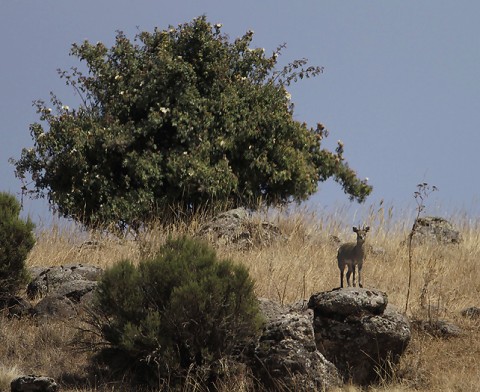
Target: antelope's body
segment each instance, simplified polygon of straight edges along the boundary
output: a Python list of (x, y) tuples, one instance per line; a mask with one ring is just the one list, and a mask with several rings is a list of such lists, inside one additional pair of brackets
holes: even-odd
[(355, 288), (355, 281), (356, 267), (358, 270), (358, 279), (359, 287), (363, 287), (361, 273), (366, 252), (365, 247), (365, 241), (368, 230), (369, 232), (369, 227), (367, 226), (362, 229), (358, 229), (357, 227), (353, 227), (353, 231), (357, 234), (357, 243), (346, 243), (341, 245), (338, 250), (337, 256), (338, 266), (340, 270), (340, 287), (343, 288), (344, 275), (345, 267), (347, 267), (346, 277), (348, 286), (350, 286), (350, 277), (353, 272), (353, 285)]

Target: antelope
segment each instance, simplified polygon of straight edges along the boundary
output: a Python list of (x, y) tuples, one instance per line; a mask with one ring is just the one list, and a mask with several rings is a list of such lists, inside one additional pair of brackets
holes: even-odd
[(353, 272), (353, 287), (355, 287), (355, 267), (358, 266), (358, 279), (359, 287), (363, 287), (362, 282), (361, 273), (365, 256), (365, 241), (367, 233), (370, 229), (368, 225), (361, 229), (353, 226), (353, 230), (357, 235), (357, 243), (345, 243), (340, 246), (337, 254), (338, 266), (340, 270), (340, 278), (341, 288), (343, 288), (345, 266), (348, 267), (346, 275), (348, 285), (350, 288), (350, 277)]

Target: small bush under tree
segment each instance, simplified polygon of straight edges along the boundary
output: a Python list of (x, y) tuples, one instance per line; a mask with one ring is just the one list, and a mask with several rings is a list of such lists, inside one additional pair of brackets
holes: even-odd
[(28, 218), (25, 222), (19, 216), (21, 208), (19, 201), (13, 195), (1, 192), (0, 195), (0, 299), (4, 300), (9, 296), (15, 294), (21, 285), (26, 282), (27, 274), (25, 263), (28, 254), (34, 245), (35, 241), (33, 233), (34, 225)]
[(128, 372), (146, 382), (175, 384), (184, 380), (187, 374), (202, 372), (207, 379), (213, 375), (207, 370), (221, 359), (230, 355), (240, 346), (256, 335), (261, 324), (257, 301), (253, 289), (254, 285), (245, 267), (235, 264), (228, 260), (218, 260), (215, 251), (206, 243), (184, 237), (179, 239), (167, 241), (157, 256), (150, 260), (142, 261), (136, 266), (126, 259), (106, 271), (99, 284), (96, 304), (92, 314), (96, 316), (90, 320), (108, 344), (99, 356), (113, 371), (117, 371), (124, 376)]

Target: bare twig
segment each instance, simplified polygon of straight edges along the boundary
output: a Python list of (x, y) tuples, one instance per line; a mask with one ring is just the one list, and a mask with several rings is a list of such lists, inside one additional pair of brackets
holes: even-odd
[(417, 204), (416, 212), (416, 216), (411, 230), (408, 237), (408, 254), (409, 268), (408, 283), (405, 308), (405, 313), (407, 312), (408, 308), (412, 280), (413, 268), (413, 249), (412, 244), (414, 235), (418, 228), (418, 221), (421, 215), (425, 208), (425, 201), (431, 193), (438, 190), (436, 186), (431, 186), (424, 182), (417, 185), (417, 190), (414, 194), (414, 197)]

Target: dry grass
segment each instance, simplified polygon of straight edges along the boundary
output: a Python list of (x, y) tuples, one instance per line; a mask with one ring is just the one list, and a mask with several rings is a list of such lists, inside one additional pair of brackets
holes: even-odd
[[(443, 340), (416, 331), (410, 346), (394, 378), (368, 389), (372, 391), (477, 391), (480, 384), (480, 322), (459, 317), (459, 311), (469, 306), (480, 306), (480, 225), (463, 217), (454, 223), (462, 231), (463, 243), (453, 246), (418, 246), (413, 252), (414, 270), (408, 316), (423, 319), (440, 317), (458, 324), (465, 332), (461, 337)], [(339, 273), (336, 264), (336, 246), (330, 236), (337, 236), (343, 241), (352, 241), (355, 237), (341, 213), (323, 217), (301, 211), (288, 214), (269, 214), (269, 218), (279, 225), (285, 237), (269, 246), (242, 251), (226, 248), (219, 248), (220, 256), (231, 258), (247, 266), (256, 282), (256, 295), (287, 303), (308, 299), (312, 293), (339, 287)], [(0, 367), (0, 390), (17, 373), (35, 373), (47, 375), (69, 384), (83, 374), (88, 363), (88, 355), (72, 351), (68, 344), (76, 331), (67, 323), (51, 323), (35, 324), (30, 321), (0, 319), (0, 357), (4, 359), (4, 367)], [(123, 258), (138, 260), (151, 254), (170, 235), (195, 232), (202, 220), (197, 220), (188, 225), (171, 226), (167, 228), (157, 225), (134, 240), (81, 231), (77, 228), (56, 226), (39, 231), (37, 243), (28, 260), (28, 266), (48, 266), (77, 262), (93, 264), (105, 268)], [(370, 225), (371, 229), (367, 241), (375, 251), (367, 256), (363, 271), (365, 287), (376, 288), (388, 292), (389, 301), (403, 311), (406, 299), (408, 276), (408, 250), (401, 242), (407, 237), (411, 224), (410, 218), (394, 217), (392, 210), (381, 207), (371, 209), (363, 223)], [(96, 383), (91, 388), (70, 386), (68, 390), (81, 391), (99, 390)], [(358, 386), (344, 386), (343, 391), (359, 391)], [(236, 389), (226, 386), (224, 390), (247, 390), (245, 386)], [(117, 387), (106, 387), (104, 390), (122, 390)], [(241, 385), (237, 379), (234, 384)]]

